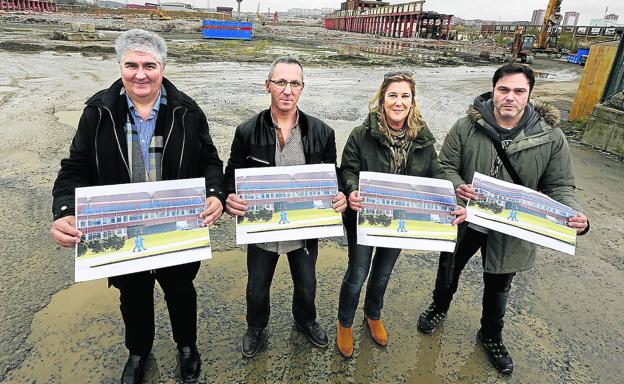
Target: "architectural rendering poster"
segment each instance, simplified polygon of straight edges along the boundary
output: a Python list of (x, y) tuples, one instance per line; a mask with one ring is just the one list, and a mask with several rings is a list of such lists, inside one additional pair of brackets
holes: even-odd
[(445, 180), (371, 172), (361, 172), (359, 182), (360, 195), (363, 199), (363, 208), (358, 214), (357, 243), (363, 245), (422, 250), (447, 251), (451, 253), (454, 249), (457, 237), (457, 227), (451, 224), (455, 217), (449, 213), (456, 208), (456, 200), (452, 182)]
[(336, 213), (332, 207), (332, 200), (338, 192), (336, 173), (333, 163), (296, 166), (238, 169), (235, 173), (236, 190), (238, 195), (248, 203), (248, 209), (245, 216), (238, 217), (236, 229), (237, 244), (259, 243), (338, 236), (343, 236), (342, 218), (340, 213)]
[(576, 211), (567, 206), (557, 202), (549, 197), (534, 190), (487, 176), (479, 173), (475, 173), (472, 184), (478, 195), (477, 201), (470, 201), (467, 207), (467, 221), (477, 224), (483, 227), (497, 231), (540, 245), (564, 252), (573, 255), (575, 251), (576, 237), (576, 230), (567, 226), (568, 218), (576, 216)]
[(199, 214), (203, 211), (205, 203), (205, 182), (203, 178), (76, 188), (75, 207), (77, 229), (83, 233), (82, 242), (75, 247), (75, 281), (84, 281), (176, 265), (211, 258), (210, 238), (208, 228), (200, 226)]

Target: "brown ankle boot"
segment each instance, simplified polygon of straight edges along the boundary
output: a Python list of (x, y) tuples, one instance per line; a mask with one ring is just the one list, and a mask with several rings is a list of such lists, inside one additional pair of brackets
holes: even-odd
[(386, 346), (388, 342), (388, 338), (387, 333), (383, 325), (380, 320), (376, 320), (370, 319), (365, 316), (366, 323), (371, 333), (372, 338), (378, 345), (382, 346)]
[(343, 357), (348, 358), (352, 357), (353, 352), (353, 348), (352, 327), (343, 327), (338, 320), (338, 327), (336, 341), (337, 347), (339, 352)]

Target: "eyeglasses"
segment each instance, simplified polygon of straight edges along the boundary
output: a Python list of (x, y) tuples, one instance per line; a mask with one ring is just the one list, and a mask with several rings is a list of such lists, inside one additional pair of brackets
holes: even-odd
[(396, 76), (405, 76), (412, 77), (413, 75), (413, 73), (408, 71), (392, 71), (384, 74), (384, 79), (385, 79)]
[(285, 79), (273, 80), (269, 79), (268, 81), (280, 88), (285, 89), (287, 85), (291, 85), (291, 89), (298, 90), (302, 88), (304, 84), (303, 82), (297, 80), (291, 81), (283, 80)]

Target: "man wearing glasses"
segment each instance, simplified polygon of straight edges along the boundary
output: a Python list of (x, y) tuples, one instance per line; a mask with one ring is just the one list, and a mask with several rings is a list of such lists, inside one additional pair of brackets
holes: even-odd
[[(281, 57), (272, 63), (265, 85), (267, 91), (271, 96), (271, 106), (238, 126), (236, 130), (225, 172), (227, 197), (226, 210), (233, 217), (244, 216), (248, 204), (236, 194), (234, 179), (235, 169), (256, 167), (287, 166), (336, 162), (335, 132), (325, 123), (304, 113), (297, 108), (297, 103), (304, 87), (302, 66), (295, 58)], [(294, 287), (292, 309), (295, 329), (304, 334), (314, 345), (324, 348), (328, 345), (327, 335), (316, 320), (315, 294), (316, 290), (315, 266), (318, 252), (318, 239), (310, 239), (256, 244), (248, 244), (247, 253), (248, 279), (246, 292), (247, 310), (246, 318), (248, 326), (242, 342), (242, 353), (244, 357), (252, 357), (258, 352), (270, 314), (270, 287), (277, 262), (280, 254), (287, 254)], [(347, 207), (345, 195), (341, 191), (333, 198), (333, 209), (342, 213)]]

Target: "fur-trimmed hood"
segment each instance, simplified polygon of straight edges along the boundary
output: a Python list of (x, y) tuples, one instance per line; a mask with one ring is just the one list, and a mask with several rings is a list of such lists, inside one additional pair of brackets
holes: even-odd
[[(560, 111), (554, 106), (548, 102), (537, 100), (533, 100), (528, 104), (532, 105), (534, 110), (544, 119), (546, 123), (552, 127), (555, 127), (559, 125), (561, 117)], [(469, 106), (466, 112), (472, 122), (476, 122), (483, 119), (481, 112), (477, 111), (474, 104)], [(486, 101), (486, 100), (491, 98), (491, 91), (478, 97), (475, 101), (476, 104), (480, 100)]]

